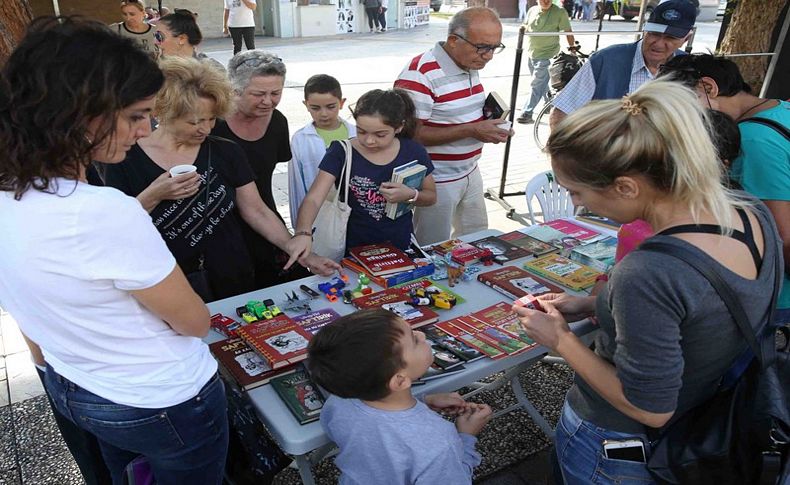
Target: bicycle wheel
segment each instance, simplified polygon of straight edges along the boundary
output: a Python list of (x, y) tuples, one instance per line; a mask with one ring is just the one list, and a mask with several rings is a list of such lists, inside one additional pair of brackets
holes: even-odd
[(553, 107), (553, 97), (544, 105), (536, 117), (534, 122), (533, 133), (536, 146), (541, 150), (544, 149), (550, 133), (549, 120), (551, 110)]

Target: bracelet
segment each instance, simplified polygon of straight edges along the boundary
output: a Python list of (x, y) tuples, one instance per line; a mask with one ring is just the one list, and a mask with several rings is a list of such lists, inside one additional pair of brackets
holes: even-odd
[(312, 241), (313, 237), (313, 232), (311, 231), (295, 231), (293, 235), (291, 237), (292, 239), (298, 236), (306, 236), (311, 238)]
[(419, 196), (419, 190), (415, 188), (415, 190), (414, 188), (415, 194), (413, 198), (407, 200), (407, 202), (411, 204), (416, 203), (417, 200)]

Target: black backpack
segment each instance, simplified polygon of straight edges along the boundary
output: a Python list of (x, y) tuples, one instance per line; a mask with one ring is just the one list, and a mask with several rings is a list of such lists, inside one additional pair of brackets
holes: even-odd
[(560, 51), (552, 60), (549, 70), (551, 86), (554, 91), (558, 91), (564, 88), (571, 79), (580, 69), (582, 65), (580, 60), (577, 56)]
[[(672, 255), (684, 261), (706, 277), (727, 306), (748, 346), (747, 351), (739, 357), (728, 373), (729, 377), (735, 377), (735, 383), (722, 385), (711, 398), (673, 420), (661, 430), (648, 429), (652, 450), (647, 466), (654, 479), (661, 484), (725, 485), (776, 484), (781, 480), (782, 470), (789, 470), (788, 453), (790, 445), (790, 333), (788, 327), (774, 328), (771, 315), (776, 303), (782, 271), (778, 264), (775, 273), (776, 283), (767, 318), (762, 329), (757, 333), (750, 325), (743, 307), (726, 281), (701, 258), (690, 250), (661, 242), (645, 241), (638, 249)], [(776, 329), (783, 334), (785, 343), (782, 348), (776, 349)]]

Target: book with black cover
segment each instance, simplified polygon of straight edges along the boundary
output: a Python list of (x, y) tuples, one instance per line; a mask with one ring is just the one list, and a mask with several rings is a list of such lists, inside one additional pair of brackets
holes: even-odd
[(483, 107), (483, 114), (486, 119), (499, 119), (504, 120), (510, 115), (510, 109), (508, 103), (496, 92), (493, 91), (488, 94)]
[(277, 377), (271, 380), (272, 387), (289, 409), (300, 424), (305, 424), (319, 419), (321, 410), (324, 404), (325, 400), (319, 388), (310, 378), (307, 372), (302, 368), (291, 374)]

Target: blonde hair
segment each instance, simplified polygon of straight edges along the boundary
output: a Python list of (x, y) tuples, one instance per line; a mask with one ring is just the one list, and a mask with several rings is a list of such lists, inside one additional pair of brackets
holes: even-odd
[(710, 213), (728, 234), (731, 230), (733, 221), (731, 208), (748, 205), (722, 184), (726, 173), (713, 144), (706, 111), (701, 108), (694, 91), (670, 80), (656, 80), (645, 84), (631, 94), (619, 99), (593, 102), (569, 115), (555, 128), (548, 140), (547, 149), (553, 164), (565, 176), (580, 184), (599, 189), (610, 187), (618, 176), (639, 174), (644, 176), (658, 189), (668, 194), (676, 201), (686, 204), (696, 224), (702, 211)]
[(225, 74), (209, 62), (201, 62), (195, 59), (177, 56), (162, 58), (159, 64), (165, 78), (164, 86), (159, 92), (155, 101), (155, 111), (159, 120), (165, 123), (194, 113), (200, 98), (208, 98), (215, 102), (214, 116), (224, 117), (232, 110), (232, 101), (231, 86)]
[(128, 6), (133, 6), (137, 8), (142, 12), (144, 12), (146, 7), (144, 1), (142, 0), (125, 0), (120, 2), (120, 7), (122, 8)]

